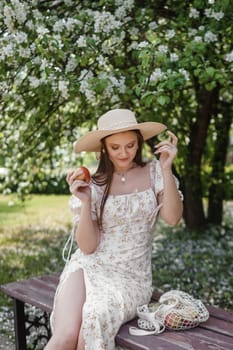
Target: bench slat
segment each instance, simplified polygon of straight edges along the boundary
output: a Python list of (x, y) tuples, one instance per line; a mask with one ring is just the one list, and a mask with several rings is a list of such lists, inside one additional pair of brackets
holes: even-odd
[[(219, 319), (225, 320), (229, 322), (233, 323), (233, 312), (229, 310), (219, 309), (221, 308), (211, 306), (207, 306), (207, 308), (210, 314), (215, 317)], [(233, 328), (233, 325), (232, 326)]]
[[(191, 350), (191, 349), (200, 350), (211, 350), (215, 349), (222, 350), (233, 350), (233, 345), (232, 338), (228, 336), (220, 334), (216, 334), (212, 332), (198, 327), (193, 329), (184, 331), (167, 331), (161, 335), (161, 338), (171, 343), (179, 344), (183, 344), (184, 349)], [(172, 345), (171, 348), (172, 350)]]
[(233, 336), (233, 324), (230, 323), (226, 321), (219, 319), (218, 319), (211, 315), (211, 317), (205, 322), (200, 325), (200, 327), (210, 330), (217, 333), (226, 335), (231, 336)]
[[(233, 350), (233, 345), (232, 338), (228, 336), (222, 334), (218, 334), (198, 327), (193, 329), (182, 331), (174, 331), (166, 330), (166, 332), (159, 335), (154, 335), (142, 337), (138, 336), (133, 336), (129, 335), (129, 327), (137, 325), (135, 321), (131, 321), (125, 325), (121, 327), (121, 328), (116, 338), (117, 344), (123, 346), (127, 346), (131, 349), (141, 350), (142, 349), (154, 349), (153, 346), (155, 343), (155, 336), (156, 338), (156, 346), (159, 350), (159, 345), (163, 350), (167, 349), (172, 350), (180, 349), (191, 350), (195, 349), (196, 350), (211, 350), (216, 349)], [(134, 345), (137, 344), (137, 347)], [(131, 348), (129, 344), (132, 346)]]
[(38, 307), (44, 311), (51, 312), (55, 292), (55, 288), (51, 289), (47, 287), (46, 288), (39, 288), (37, 283), (33, 280), (29, 279), (31, 280), (18, 282), (13, 282), (0, 287), (1, 290), (6, 294), (11, 297), (32, 305)]

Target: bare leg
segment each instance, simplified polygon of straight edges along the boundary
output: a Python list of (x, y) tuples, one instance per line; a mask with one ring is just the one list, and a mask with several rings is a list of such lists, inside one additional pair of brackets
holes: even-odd
[(76, 350), (82, 321), (82, 308), (85, 301), (86, 294), (83, 270), (79, 270), (79, 271), (71, 273), (67, 280), (61, 288), (57, 296), (54, 316), (55, 322), (53, 335), (44, 350)]
[(83, 336), (82, 327), (81, 328), (79, 334), (79, 336), (77, 348), (76, 350), (85, 350), (85, 344)]

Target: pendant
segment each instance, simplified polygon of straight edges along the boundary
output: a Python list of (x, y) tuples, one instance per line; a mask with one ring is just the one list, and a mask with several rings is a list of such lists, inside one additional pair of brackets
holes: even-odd
[(126, 179), (124, 175), (122, 175), (121, 180), (122, 183), (125, 183), (126, 181)]

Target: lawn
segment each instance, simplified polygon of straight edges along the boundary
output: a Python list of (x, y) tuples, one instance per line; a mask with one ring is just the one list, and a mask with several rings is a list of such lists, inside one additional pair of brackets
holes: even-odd
[(0, 228), (1, 232), (23, 227), (35, 225), (43, 226), (45, 228), (51, 228), (59, 226), (63, 226), (70, 222), (71, 214), (68, 207), (67, 203), (69, 196), (67, 195), (33, 195), (26, 201), (22, 203), (18, 200), (16, 196), (12, 195), (6, 196), (0, 194)]
[[(42, 274), (61, 271), (64, 266), (62, 258), (62, 249), (66, 240), (70, 234), (72, 215), (68, 207), (68, 202), (69, 196), (61, 195), (33, 195), (25, 203), (20, 203), (15, 195), (6, 196), (0, 195), (0, 284)], [(11, 300), (6, 297), (3, 293), (0, 293), (0, 349), (14, 349), (13, 314)]]
[[(47, 195), (33, 195), (29, 200), (24, 203), (19, 203), (15, 196), (6, 196), (0, 195), (0, 284), (32, 276), (61, 270), (64, 265), (62, 258), (62, 249), (65, 241), (68, 237), (70, 232), (72, 216), (67, 204), (69, 196), (57, 195), (45, 196)], [(6, 305), (7, 299), (0, 292), (0, 306)]]

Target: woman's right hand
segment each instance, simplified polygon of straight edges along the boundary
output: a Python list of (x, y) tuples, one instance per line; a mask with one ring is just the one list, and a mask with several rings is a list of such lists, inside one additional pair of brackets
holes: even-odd
[(91, 197), (91, 193), (90, 184), (82, 180), (77, 180), (76, 178), (80, 175), (82, 174), (82, 170), (79, 168), (69, 171), (66, 177), (66, 180), (69, 186), (70, 191), (73, 195), (77, 197), (83, 202), (89, 201)]

